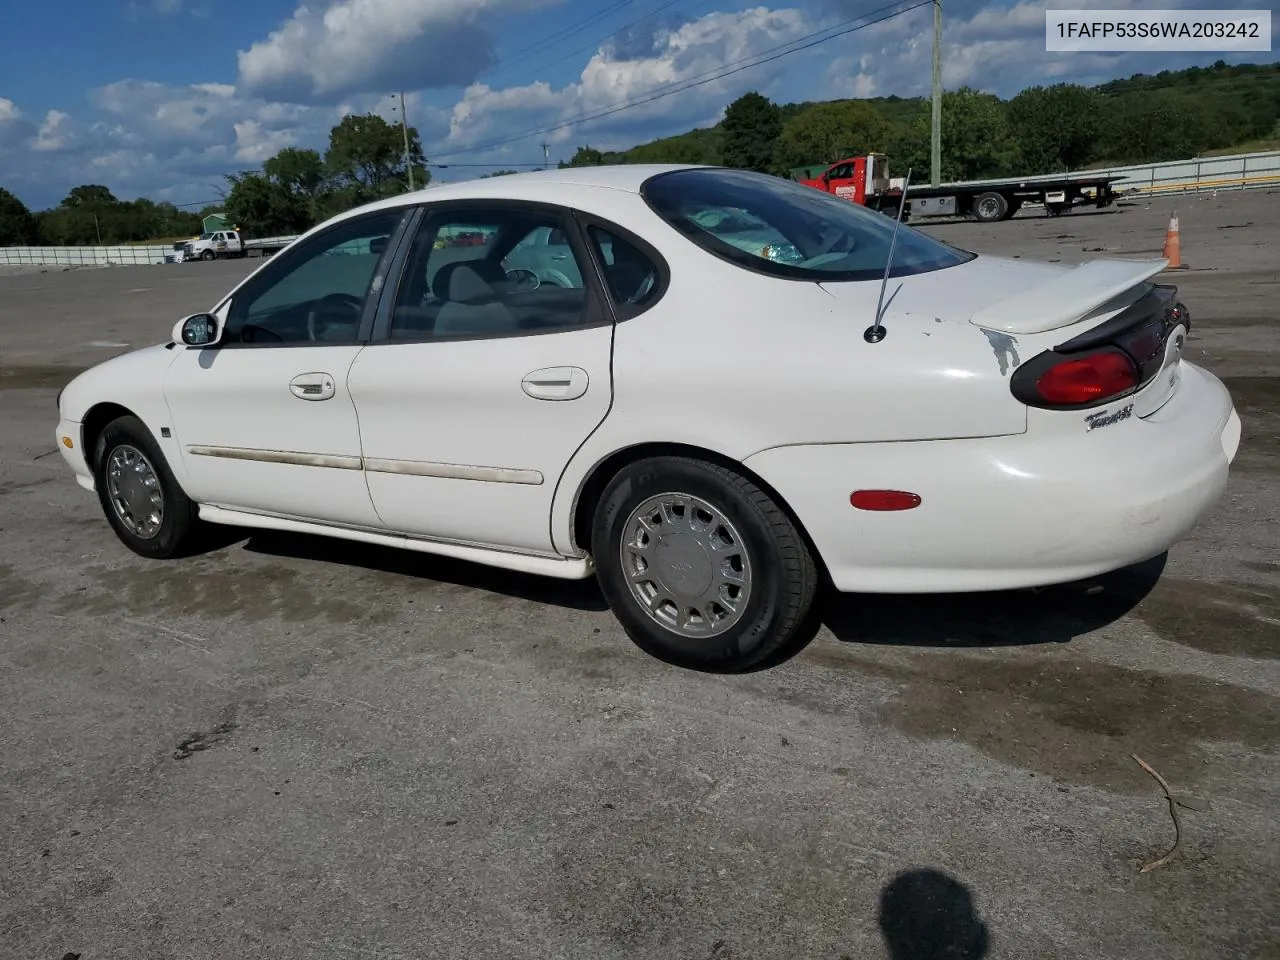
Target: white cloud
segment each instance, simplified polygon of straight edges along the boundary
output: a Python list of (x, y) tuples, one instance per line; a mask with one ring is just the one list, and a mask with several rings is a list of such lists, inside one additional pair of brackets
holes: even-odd
[[(580, 125), (565, 126), (544, 135), (550, 143), (579, 142), (591, 134), (593, 143), (610, 149), (609, 134), (626, 129), (631, 140), (649, 124), (709, 123), (718, 118), (728, 101), (749, 89), (766, 90), (784, 68), (782, 64), (753, 70), (722, 79), (710, 80), (721, 67), (811, 32), (815, 26), (801, 10), (758, 7), (737, 13), (714, 13), (657, 34), (647, 55), (618, 59), (612, 46), (603, 48), (590, 59), (577, 80), (557, 90), (544, 82), (495, 90), (484, 84), (471, 85), (453, 108), (448, 138), (435, 149), (443, 153), (587, 115), (608, 111), (626, 102), (669, 91), (672, 85), (701, 78), (711, 81)], [(514, 148), (528, 154), (528, 142)]]
[(238, 53), (239, 86), (247, 94), (298, 102), (331, 102), (351, 94), (397, 89), (418, 89), (466, 85), (493, 62), (493, 26), (495, 19), (562, 2), (558, 0), (338, 0), (322, 12), (304, 5), (267, 38)]
[[(953, 0), (944, 9), (942, 65), (944, 89), (954, 89), (966, 85), (1008, 97), (1031, 85), (1064, 81), (1091, 83), (1139, 72), (1177, 69), (1190, 63), (1169, 63), (1167, 55), (1116, 53), (1049, 53), (1044, 50), (1045, 9), (1057, 5), (1049, 0), (1022, 0), (1011, 5), (980, 0)], [(932, 11), (926, 7), (851, 35), (847, 48), (857, 52), (833, 61), (822, 95), (831, 97), (900, 96), (928, 95), (931, 83)], [(1127, 9), (1148, 6), (1145, 0), (1072, 0), (1075, 8)], [(1169, 8), (1203, 8), (1203, 0), (1161, 0)], [(1258, 60), (1257, 54), (1246, 57), (1223, 55), (1226, 60)]]
[(39, 129), (35, 139), (31, 146), (33, 150), (41, 152), (56, 151), (64, 149), (68, 146), (71, 135), (69, 114), (55, 109), (50, 109)]
[(235, 123), (236, 146), (235, 159), (239, 162), (257, 165), (262, 163), (283, 149), (296, 144), (296, 133), (292, 130), (286, 129), (266, 130), (260, 121), (252, 119)]
[[(301, 6), (277, 30), (240, 54), (238, 83), (198, 82), (183, 86), (127, 78), (88, 92), (91, 112), (73, 114), (0, 97), (0, 165), (7, 185), (31, 196), (33, 204), (53, 203), (79, 182), (107, 183), (116, 194), (191, 202), (215, 198), (225, 173), (254, 167), (286, 145), (325, 149), (330, 128), (349, 113), (373, 112), (398, 123), (390, 91), (407, 89), (407, 113), (432, 161), (513, 163), (542, 159), (541, 142), (552, 144), (551, 162), (569, 156), (579, 143), (612, 150), (716, 122), (729, 102), (752, 88), (781, 102), (843, 96), (921, 95), (929, 91), (932, 17), (927, 7), (796, 55), (600, 118), (486, 149), (483, 144), (594, 114), (702, 76), (865, 10), (867, 0), (794, 0), (793, 7), (710, 13), (695, 20), (658, 18), (618, 35), (558, 81), (557, 70), (536, 68), (542, 57), (523, 60), (510, 74), (539, 74), (540, 80), (514, 85), (475, 81), (492, 57), (493, 19), (568, 0), (320, 0), (321, 8)], [(1042, 13), (1049, 0), (945, 0), (944, 82), (950, 90), (964, 83), (1010, 96), (1026, 85), (1068, 79), (1088, 82), (1182, 66), (1151, 55), (1045, 54)], [(423, 90), (456, 77), (464, 94), (453, 104)], [(185, 16), (209, 5), (203, 0), (170, 0)], [(1140, 0), (1075, 0), (1082, 6), (1135, 6)], [(1201, 6), (1205, 0), (1162, 0), (1168, 6)], [(137, 0), (140, 9), (164, 0)]]

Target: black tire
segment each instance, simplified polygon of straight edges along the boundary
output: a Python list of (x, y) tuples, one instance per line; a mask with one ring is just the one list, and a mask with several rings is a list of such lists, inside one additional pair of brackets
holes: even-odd
[(1005, 218), (1009, 211), (1009, 205), (1007, 200), (1002, 194), (989, 191), (976, 196), (972, 203), (972, 213), (980, 222), (996, 222)]
[[(151, 433), (139, 419), (131, 415), (114, 419), (101, 431), (94, 450), (94, 469), (95, 485), (102, 508), (114, 532), (129, 549), (141, 556), (154, 559), (164, 559), (182, 555), (196, 540), (200, 528), (196, 506), (181, 489)], [(129, 446), (141, 453), (151, 468), (157, 482), (162, 508), (161, 520), (156, 534), (149, 536), (141, 535), (130, 528), (121, 517), (109, 490), (108, 471), (113, 453)]]
[(201, 253), (200, 259), (204, 261), (211, 261), (216, 258), (216, 254), (211, 250), (206, 250)]
[[(730, 674), (755, 668), (787, 646), (808, 627), (819, 580), (818, 568), (802, 535), (785, 512), (752, 481), (729, 469), (687, 457), (660, 457), (637, 462), (620, 471), (607, 486), (596, 509), (592, 530), (592, 552), (602, 593), (631, 640), (648, 654), (675, 666)], [(738, 621), (709, 636), (693, 636), (659, 624), (632, 591), (621, 554), (630, 516), (651, 498), (669, 493), (697, 498), (720, 513), (733, 527), (748, 561), (751, 579)], [(705, 551), (697, 556), (708, 558), (705, 573), (714, 567)]]

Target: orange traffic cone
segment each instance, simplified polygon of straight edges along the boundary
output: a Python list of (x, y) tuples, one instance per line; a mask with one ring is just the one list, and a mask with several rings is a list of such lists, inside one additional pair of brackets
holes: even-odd
[(1181, 261), (1180, 244), (1180, 231), (1178, 218), (1175, 212), (1171, 217), (1166, 233), (1162, 256), (1169, 261), (1168, 269), (1179, 269), (1184, 267)]

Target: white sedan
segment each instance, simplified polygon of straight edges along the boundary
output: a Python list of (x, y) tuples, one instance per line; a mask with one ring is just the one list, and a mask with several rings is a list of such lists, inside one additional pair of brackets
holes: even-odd
[(1173, 287), (1155, 282), (1167, 261), (1098, 260), (1075, 268), (970, 254), (907, 227), (882, 214), (780, 178), (720, 168), (642, 165), (545, 171), (436, 187), (355, 209), (314, 228), (255, 271), (210, 310), (178, 321), (170, 341), (117, 357), (80, 374), (59, 397), (58, 447), (81, 485), (96, 492), (115, 534), (138, 555), (165, 559), (190, 550), (204, 522), (318, 534), (421, 551), (558, 578), (594, 577), (633, 642), (662, 660), (700, 669), (741, 670), (760, 664), (802, 631), (821, 582), (843, 592), (927, 593), (1013, 589), (1082, 579), (1158, 556), (1190, 531), (1222, 495), (1242, 427), (1223, 383), (1182, 357), (1190, 320)]

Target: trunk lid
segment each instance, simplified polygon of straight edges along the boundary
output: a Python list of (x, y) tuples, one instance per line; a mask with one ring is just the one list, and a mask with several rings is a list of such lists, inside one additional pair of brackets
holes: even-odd
[(1149, 260), (1098, 259), (1063, 271), (1046, 281), (1034, 284), (974, 312), (970, 319), (972, 325), (1015, 336), (1044, 333), (1094, 319), (1102, 321), (1135, 303), (1151, 290), (1147, 282), (1168, 266), (1167, 259)]

